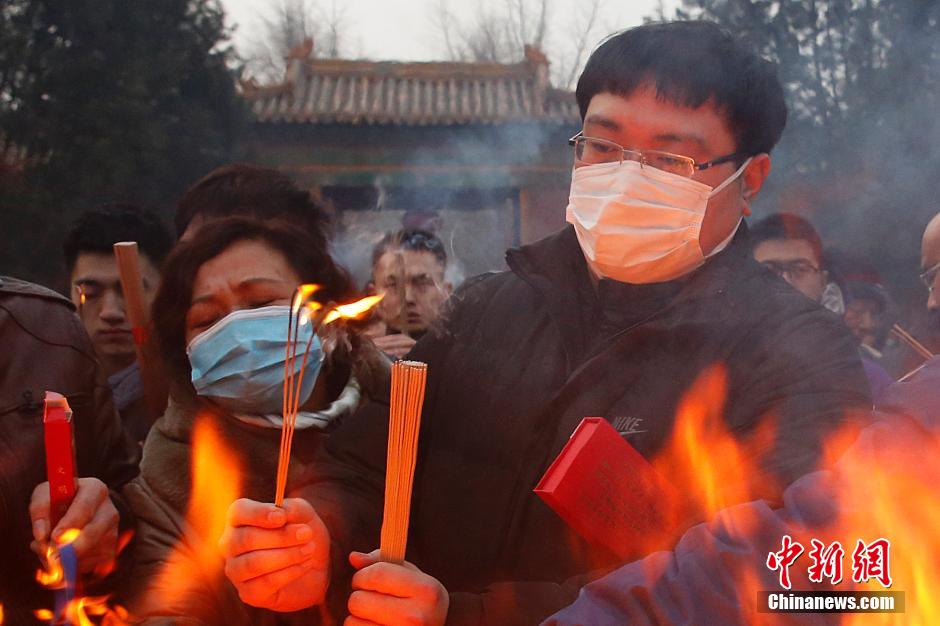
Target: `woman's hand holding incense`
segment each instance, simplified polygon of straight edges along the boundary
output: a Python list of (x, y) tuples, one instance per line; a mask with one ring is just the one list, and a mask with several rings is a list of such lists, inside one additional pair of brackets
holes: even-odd
[(442, 626), (445, 622), (449, 606), (449, 593), (438, 580), (422, 572), (411, 563), (396, 564), (380, 561), (380, 550), (366, 554), (357, 552), (350, 553), (350, 562), (358, 571), (352, 578), (353, 591), (348, 602), (349, 615), (343, 626), (418, 624), (424, 626)]
[(297, 611), (324, 602), (330, 579), (329, 563), (330, 541), (328, 530), (306, 499), (290, 498), (284, 500), (282, 509), (273, 505), (245, 499), (238, 500), (230, 506), (225, 530), (219, 541), (219, 546), (225, 560), (225, 574), (237, 589), (242, 600), (249, 605), (281, 612)]
[(29, 507), (34, 539), (30, 548), (38, 554), (43, 555), (47, 544), (51, 541), (58, 541), (66, 530), (78, 530), (79, 534), (72, 542), (79, 564), (79, 570), (84, 573), (109, 571), (117, 556), (118, 544), (119, 513), (110, 499), (108, 487), (97, 478), (79, 478), (74, 498), (55, 528), (50, 528), (50, 482), (41, 483), (33, 491)]

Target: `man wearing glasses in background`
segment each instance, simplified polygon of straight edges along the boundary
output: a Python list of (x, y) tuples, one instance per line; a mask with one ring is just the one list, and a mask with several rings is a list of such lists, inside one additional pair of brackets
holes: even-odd
[(927, 306), (929, 312), (932, 318), (933, 326), (932, 331), (935, 336), (940, 334), (940, 212), (930, 220), (923, 235), (921, 253), (921, 266), (923, 271), (921, 277), (929, 292)]
[[(807, 297), (839, 315), (844, 313), (844, 302), (838, 287), (829, 281), (829, 274), (826, 268), (822, 241), (812, 224), (808, 220), (793, 214), (779, 213), (767, 217), (754, 225), (750, 232), (755, 259)], [(872, 392), (873, 400), (878, 401), (893, 380), (886, 369), (862, 353), (861, 358)]]
[[(269, 504), (241, 500), (232, 505), (222, 540), (227, 575), (247, 603), (283, 612), (327, 603), (352, 617), (346, 624), (534, 624), (574, 599), (581, 584), (620, 559), (579, 536), (531, 491), (586, 415), (631, 425), (621, 433), (642, 456), (654, 457), (671, 438), (679, 400), (701, 373), (717, 362), (727, 367), (727, 399), (716, 411), (763, 472), (740, 472), (739, 481), (745, 497), (779, 502), (784, 485), (816, 466), (824, 439), (855, 409), (872, 405), (853, 338), (839, 320), (762, 268), (753, 258), (744, 217), (770, 171), (770, 153), (786, 123), (786, 104), (773, 67), (740, 44), (736, 37), (705, 21), (645, 24), (608, 38), (592, 54), (576, 88), (584, 129), (576, 136), (567, 228), (543, 240), (507, 253), (508, 271), (471, 278), (449, 301), (442, 332), (426, 334), (408, 356), (427, 363), (429, 372), (414, 483), (407, 564), (380, 563), (376, 548), (382, 516), (387, 437), (387, 404), (369, 404), (336, 428), (304, 484), (286, 502), (288, 515)], [(773, 419), (773, 440), (747, 439), (765, 419)], [(673, 477), (681, 494), (691, 487)]]

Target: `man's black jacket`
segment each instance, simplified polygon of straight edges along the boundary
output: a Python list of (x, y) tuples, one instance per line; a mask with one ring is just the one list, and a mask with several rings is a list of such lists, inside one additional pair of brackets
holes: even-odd
[[(841, 422), (848, 410), (870, 407), (867, 384), (854, 342), (839, 320), (753, 261), (745, 225), (729, 247), (683, 281), (635, 286), (604, 280), (594, 287), (572, 228), (507, 254), (510, 271), (474, 278), (455, 295), (442, 332), (421, 339), (409, 357), (429, 364), (428, 385), (420, 436), (407, 559), (440, 580), (452, 594), (448, 624), (534, 624), (574, 599), (578, 587), (563, 581), (617, 563), (613, 556), (580, 540), (531, 490), (584, 416), (627, 418), (634, 432), (626, 438), (644, 456), (650, 457), (666, 442), (680, 398), (701, 372), (715, 362), (728, 367), (727, 425), (735, 436), (748, 434), (765, 415), (776, 418), (776, 442), (757, 453), (760, 463), (780, 480), (776, 488), (751, 491), (773, 500), (790, 481), (815, 468), (823, 436)], [(349, 574), (347, 552), (377, 548), (382, 511), (387, 438), (387, 404), (375, 402), (362, 409), (333, 434), (301, 494), (312, 502), (329, 527), (333, 541), (333, 602), (341, 608)]]

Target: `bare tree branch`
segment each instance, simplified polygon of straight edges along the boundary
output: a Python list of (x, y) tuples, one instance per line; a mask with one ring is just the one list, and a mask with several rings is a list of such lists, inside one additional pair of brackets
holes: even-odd
[(286, 60), (289, 51), (310, 37), (314, 42), (314, 54), (326, 57), (338, 57), (342, 52), (343, 35), (346, 29), (347, 8), (338, 0), (330, 0), (329, 6), (324, 6), (316, 0), (280, 0), (272, 16), (261, 18), (262, 25), (260, 38), (252, 43), (246, 56), (246, 74), (251, 77), (257, 77), (263, 82), (275, 82), (283, 79), (286, 69)]

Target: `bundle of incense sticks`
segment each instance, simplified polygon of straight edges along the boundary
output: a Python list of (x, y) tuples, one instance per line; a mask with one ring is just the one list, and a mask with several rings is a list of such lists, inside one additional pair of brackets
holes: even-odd
[[(282, 506), (286, 488), (293, 437), (297, 416), (301, 402), (302, 384), (309, 360), (309, 354), (313, 339), (323, 326), (338, 320), (347, 320), (360, 318), (371, 309), (382, 299), (381, 295), (367, 297), (355, 302), (337, 306), (331, 303), (324, 306), (310, 298), (318, 290), (320, 286), (307, 284), (299, 286), (292, 301), (291, 312), (288, 322), (282, 412), (281, 442), (276, 484), (275, 505)], [(299, 372), (295, 373), (300, 344), (299, 337), (300, 328), (307, 323), (312, 324), (312, 332), (302, 347), (301, 365)]]
[[(286, 486), (294, 429), (299, 408), (302, 383), (313, 338), (316, 334), (328, 308), (322, 308), (317, 303), (308, 301), (313, 293), (319, 288), (315, 285), (303, 285), (298, 288), (293, 299), (287, 330), (288, 338), (286, 350), (280, 450), (276, 483), (275, 505), (282, 506)], [(303, 348), (300, 372), (295, 375), (295, 367), (298, 354), (300, 327), (307, 323), (313, 323), (313, 329)]]
[(894, 335), (925, 359), (929, 359), (933, 357), (933, 353), (917, 340), (914, 337), (898, 324), (894, 324), (891, 331)]
[(425, 391), (427, 368), (425, 363), (410, 361), (396, 361), (392, 367), (385, 500), (380, 545), (381, 559), (390, 562), (403, 562), (405, 555), (410, 514), (413, 481), (421, 414)]

